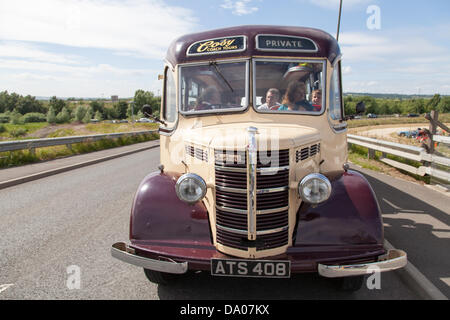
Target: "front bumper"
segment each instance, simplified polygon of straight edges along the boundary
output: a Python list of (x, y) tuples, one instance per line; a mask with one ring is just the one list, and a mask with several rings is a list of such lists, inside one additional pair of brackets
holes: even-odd
[[(327, 264), (301, 261), (300, 256), (291, 256), (280, 258), (284, 260), (287, 258), (292, 261), (292, 273), (305, 272), (317, 272), (322, 276), (330, 278), (362, 275), (376, 271), (381, 272), (389, 271), (401, 268), (405, 266), (407, 262), (407, 255), (403, 250), (391, 249), (385, 254), (379, 255), (376, 262), (366, 263), (334, 264), (333, 263)], [(156, 271), (175, 274), (183, 274), (187, 272), (189, 268), (199, 270), (210, 270), (210, 258), (227, 258), (227, 256), (218, 253), (214, 250), (205, 250), (206, 254), (201, 257), (197, 256), (194, 260), (192, 256), (184, 259), (180, 257), (176, 260), (184, 262), (177, 262), (163, 254), (158, 254), (154, 258), (146, 257), (137, 254), (135, 249), (122, 242), (118, 242), (113, 245), (111, 249), (111, 253), (113, 257), (133, 265)], [(200, 249), (195, 252), (199, 254)]]
[(188, 268), (188, 263), (186, 262), (179, 263), (167, 258), (166, 261), (152, 259), (136, 255), (135, 250), (122, 242), (118, 242), (113, 245), (111, 249), (111, 255), (115, 258), (133, 265), (156, 271), (169, 273), (176, 274), (183, 274), (187, 272)]
[(404, 251), (395, 249), (390, 249), (386, 254), (379, 256), (377, 262), (369, 263), (356, 264), (340, 265), (328, 265), (318, 264), (318, 271), (320, 275), (326, 277), (330, 278), (354, 276), (358, 275), (362, 275), (374, 272), (383, 272), (390, 271), (404, 267), (407, 263), (407, 255)]

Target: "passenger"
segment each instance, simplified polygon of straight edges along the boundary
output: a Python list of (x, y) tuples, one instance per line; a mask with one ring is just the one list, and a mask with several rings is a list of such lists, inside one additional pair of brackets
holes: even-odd
[(260, 106), (259, 105), (258, 110), (277, 110), (280, 106), (279, 100), (280, 96), (280, 94), (279, 90), (275, 88), (272, 88), (267, 91), (266, 96), (266, 102)]
[(306, 99), (306, 87), (305, 83), (296, 81), (289, 84), (281, 105), (278, 110), (281, 111), (314, 111), (313, 107)]
[(220, 108), (221, 101), (221, 97), (219, 91), (214, 87), (212, 86), (207, 88), (202, 92), (197, 101), (197, 106), (194, 111), (200, 111), (205, 110), (216, 109)]
[(314, 111), (319, 111), (321, 110), (322, 98), (322, 91), (319, 89), (315, 89), (317, 90), (313, 90), (312, 95), (312, 106), (314, 107)]

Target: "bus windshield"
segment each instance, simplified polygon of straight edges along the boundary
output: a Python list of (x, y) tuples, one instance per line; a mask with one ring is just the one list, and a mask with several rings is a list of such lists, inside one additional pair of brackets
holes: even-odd
[(324, 106), (324, 94), (323, 90), (325, 63), (321, 61), (295, 60), (288, 61), (284, 60), (261, 60), (254, 60), (254, 75), (255, 109), (260, 112), (321, 114)]
[(185, 114), (195, 113), (222, 112), (242, 110), (247, 107), (248, 95), (247, 91), (248, 75), (248, 64), (245, 60), (241, 62), (211, 62), (199, 65), (185, 66), (180, 67), (180, 76), (181, 92), (180, 111)]

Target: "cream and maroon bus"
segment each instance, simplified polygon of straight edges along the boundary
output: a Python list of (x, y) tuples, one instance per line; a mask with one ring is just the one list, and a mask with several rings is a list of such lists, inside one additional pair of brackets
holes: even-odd
[(369, 183), (360, 173), (350, 170), (347, 161), (347, 128), (342, 99), (341, 54), (336, 38), (323, 31), (309, 28), (274, 26), (238, 26), (182, 36), (170, 45), (165, 60), (160, 121), (160, 169), (145, 177), (137, 190), (131, 210), (129, 243), (117, 242), (112, 247), (112, 255), (121, 260), (144, 268), (145, 274), (150, 281), (161, 284), (168, 284), (189, 271), (205, 271), (214, 276), (288, 278), (295, 273), (318, 273), (324, 277), (338, 278), (344, 289), (357, 290), (361, 286), (365, 274), (372, 270), (383, 272), (400, 268), (406, 265), (406, 253), (398, 249), (387, 250), (384, 246), (383, 223), (377, 199)]

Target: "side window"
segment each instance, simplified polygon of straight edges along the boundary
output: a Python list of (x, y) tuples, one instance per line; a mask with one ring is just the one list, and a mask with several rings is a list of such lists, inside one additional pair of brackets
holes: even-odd
[(175, 122), (177, 109), (176, 108), (176, 89), (175, 80), (173, 74), (169, 68), (167, 67), (165, 71), (165, 93), (164, 97), (165, 101), (164, 106), (164, 119), (169, 122)]
[(331, 119), (336, 120), (340, 120), (342, 117), (342, 107), (341, 94), (340, 71), (340, 61), (335, 67), (333, 71), (331, 80), (329, 105), (330, 115)]

